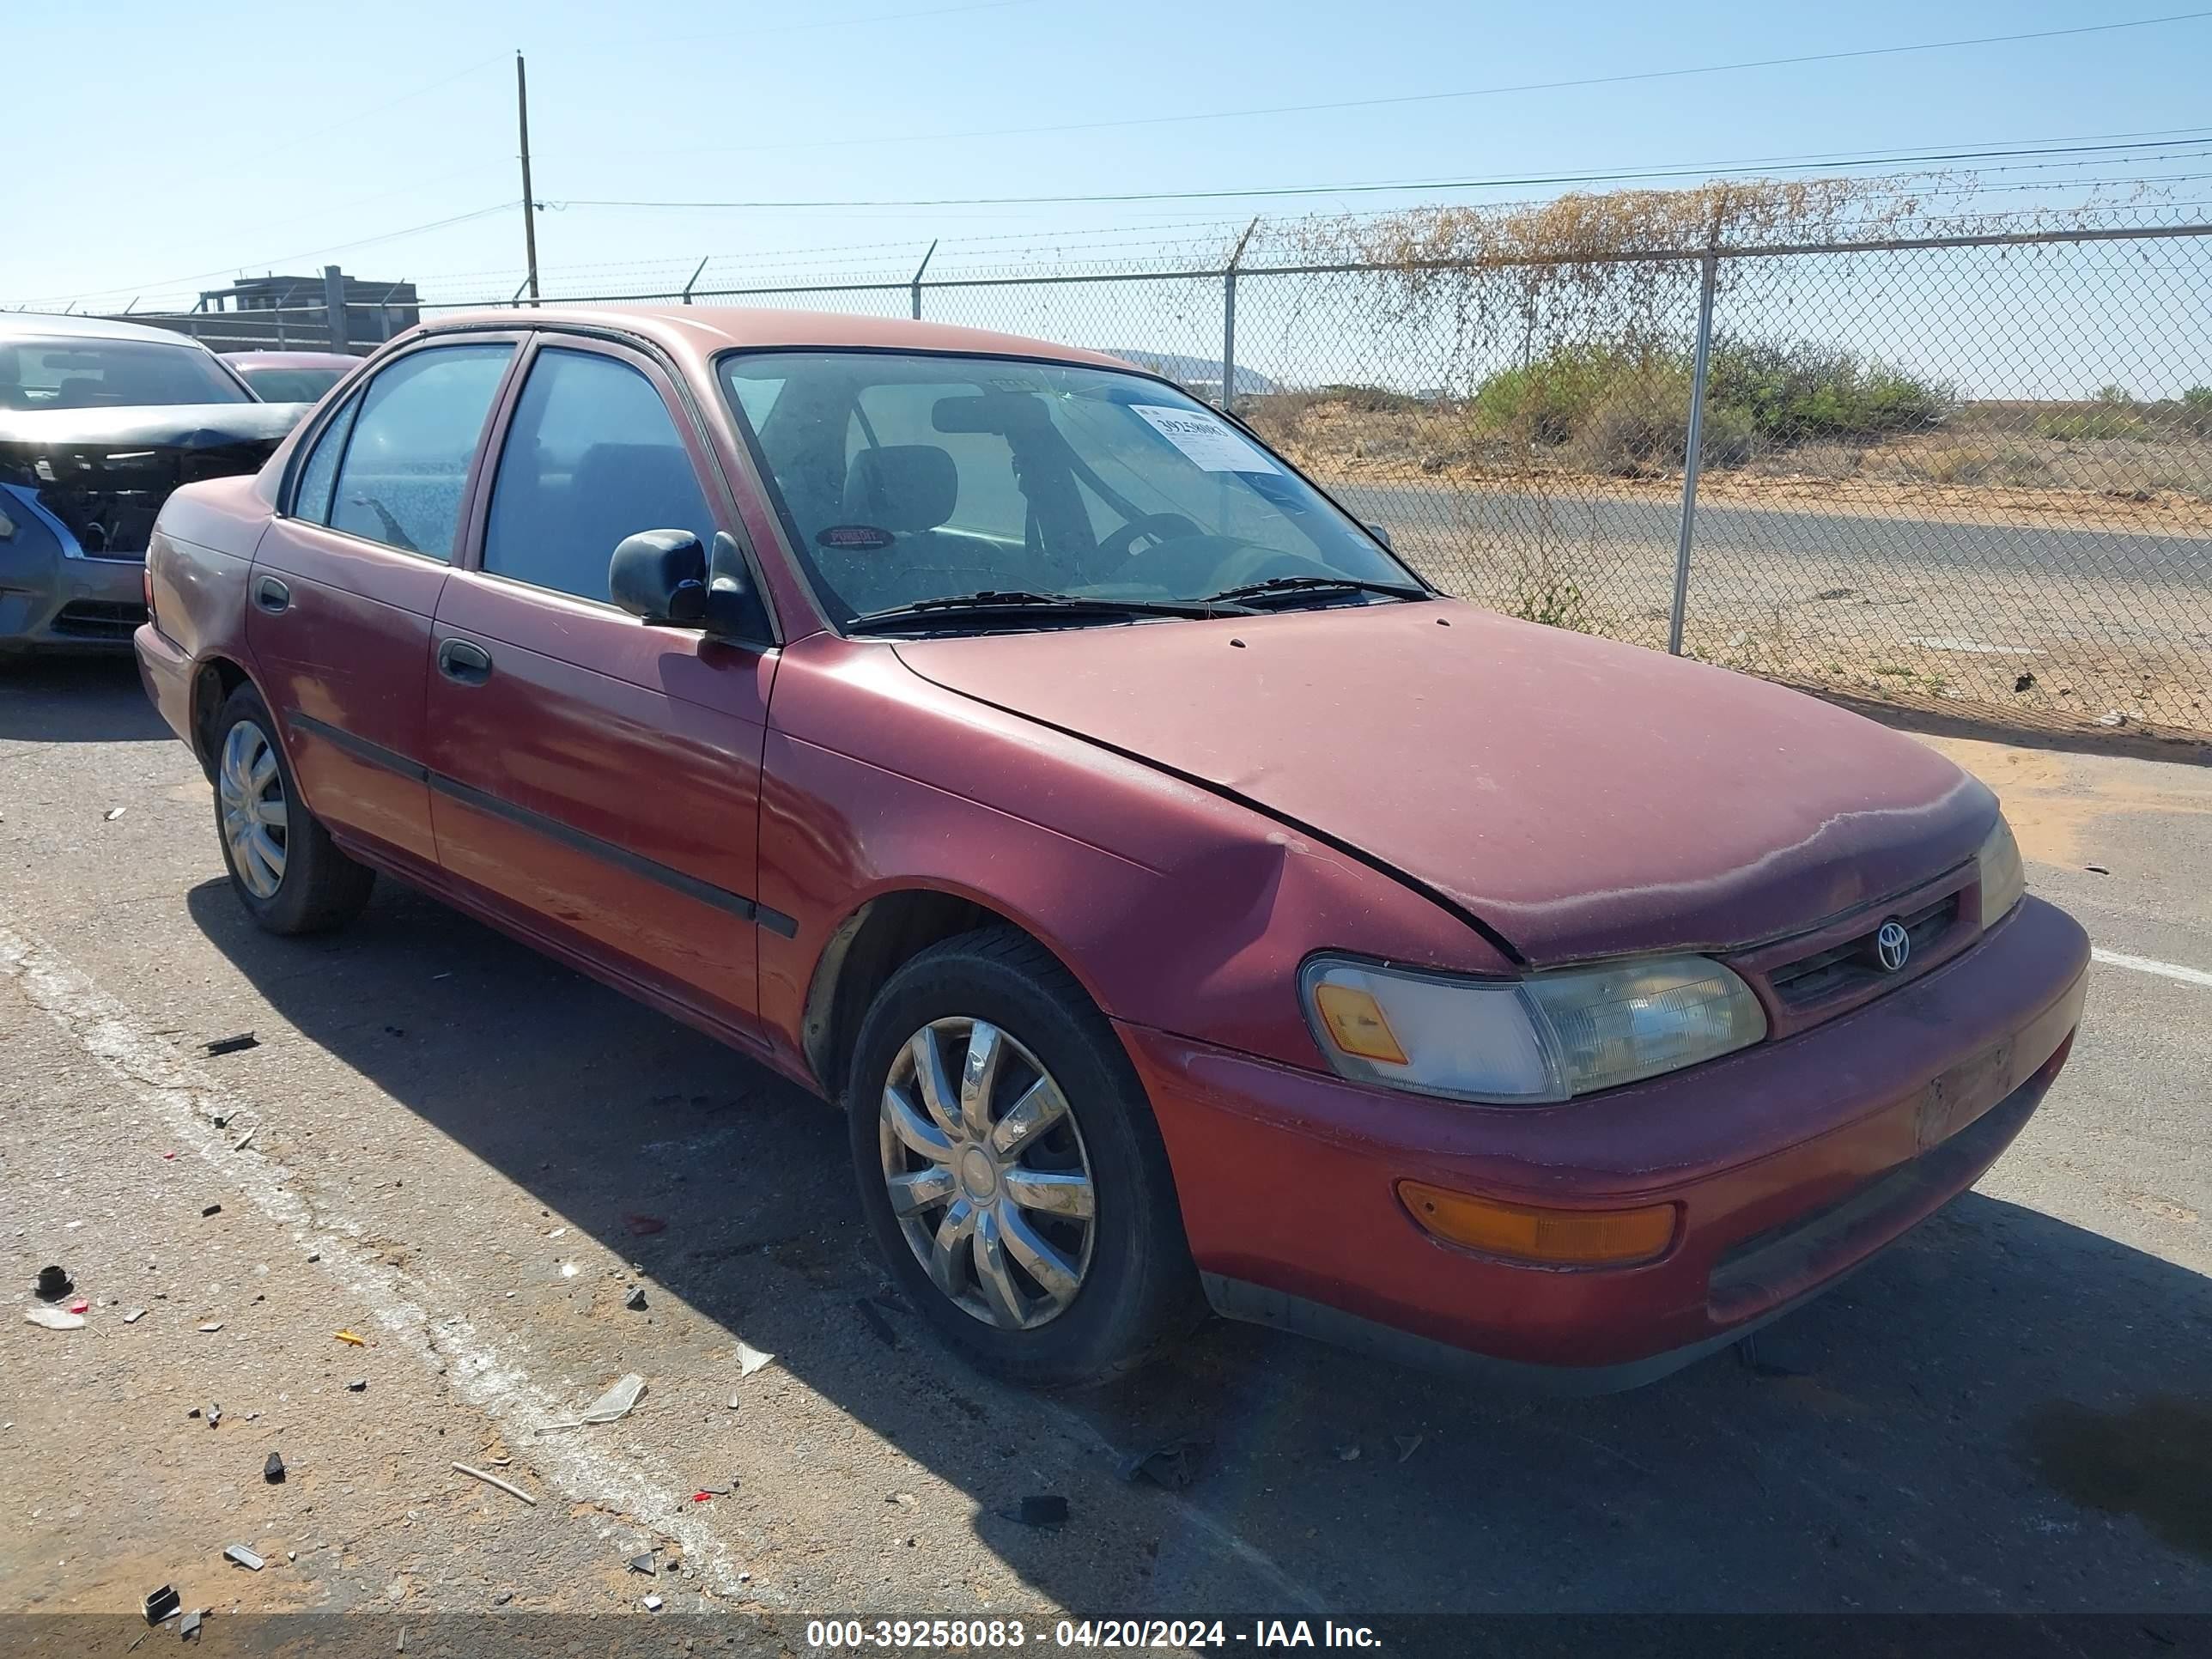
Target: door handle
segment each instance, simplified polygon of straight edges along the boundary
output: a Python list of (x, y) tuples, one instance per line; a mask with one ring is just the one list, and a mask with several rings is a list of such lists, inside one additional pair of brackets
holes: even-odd
[(289, 608), (290, 602), (289, 589), (284, 582), (273, 575), (263, 574), (257, 579), (254, 588), (254, 600), (258, 607), (270, 614), (282, 614)]
[(457, 638), (447, 638), (441, 642), (437, 653), (437, 665), (440, 672), (447, 678), (463, 685), (480, 685), (489, 680), (492, 671), (492, 659), (489, 653), (470, 641)]

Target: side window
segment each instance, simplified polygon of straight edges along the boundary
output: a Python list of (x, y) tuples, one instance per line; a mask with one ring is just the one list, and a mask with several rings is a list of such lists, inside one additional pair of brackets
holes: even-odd
[(657, 389), (644, 375), (621, 362), (593, 352), (549, 348), (536, 357), (509, 427), (493, 489), (483, 556), (484, 570), (554, 591), (604, 602), (608, 597), (608, 569), (614, 548), (626, 537), (647, 529), (686, 529), (709, 544), (716, 529), (691, 459)]
[(503, 343), (432, 348), (409, 355), (379, 374), (362, 396), (340, 466), (328, 520), (331, 527), (405, 550), (447, 561), (452, 557), (468, 472), (491, 404), (512, 355), (513, 346)]
[(356, 395), (325, 424), (300, 471), (293, 504), (293, 516), (327, 526), (338, 464), (362, 400)]

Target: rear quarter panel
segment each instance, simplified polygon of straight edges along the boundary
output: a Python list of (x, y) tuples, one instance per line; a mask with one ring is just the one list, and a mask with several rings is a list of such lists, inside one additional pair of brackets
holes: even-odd
[(247, 579), (256, 547), (268, 524), (268, 507), (256, 490), (256, 477), (246, 475), (185, 485), (171, 495), (158, 517), (149, 549), (148, 564), (157, 626), (195, 665), (217, 656), (231, 658), (252, 672), (245, 633)]

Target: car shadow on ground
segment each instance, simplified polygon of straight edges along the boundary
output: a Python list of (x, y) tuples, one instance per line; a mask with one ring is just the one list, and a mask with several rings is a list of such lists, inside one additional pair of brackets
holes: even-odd
[[(1358, 1611), (2212, 1609), (2212, 1281), (2028, 1208), (1969, 1194), (1840, 1288), (1761, 1337), (1756, 1369), (1729, 1352), (1637, 1394), (1580, 1401), (1501, 1395), (1248, 1328), (1212, 1323), (1163, 1362), (1108, 1390), (1047, 1403), (1000, 1388), (943, 1352), (910, 1310), (878, 1300), (885, 1285), (860, 1224), (841, 1122), (802, 1091), (726, 1049), (389, 881), (349, 932), (328, 940), (283, 941), (257, 933), (220, 881), (188, 895), (197, 925), (301, 1033), (709, 1320), (770, 1351), (807, 1386), (974, 1498), (981, 1539), (1043, 1593), (1095, 1611), (1101, 1557), (1127, 1547), (1147, 1607), (1112, 1612), (1304, 1611), (1231, 1577), (1248, 1545), (1319, 1605)], [(1022, 1440), (1048, 1432), (1137, 1452), (1182, 1435), (1210, 1441), (1197, 1481), (1176, 1501), (1121, 1486), (1103, 1449), (1066, 1534), (1030, 1532), (995, 1515), (1026, 1487)], [(1144, 1539), (1079, 1534), (1136, 1502)], [(623, 1218), (642, 1212), (666, 1221), (665, 1232), (633, 1237)]]
[(81, 655), (0, 656), (0, 741), (88, 743), (155, 739), (171, 736), (165, 721), (144, 696), (133, 658), (127, 651)]

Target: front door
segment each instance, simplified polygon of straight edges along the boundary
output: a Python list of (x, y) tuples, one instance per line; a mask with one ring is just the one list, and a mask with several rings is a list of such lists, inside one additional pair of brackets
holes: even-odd
[(258, 546), (248, 588), (247, 636), (264, 696), (280, 725), (307, 805), (340, 838), (372, 842), (386, 855), (433, 867), (435, 857), (424, 769), (427, 753), (426, 694), (432, 619), (456, 549), (476, 459), (494, 402), (520, 343), (514, 337), (429, 346), (397, 356), (322, 424), (293, 477), (291, 492)]
[(738, 520), (707, 452), (663, 373), (646, 357), (591, 340), (544, 337), (525, 368), (480, 517), (480, 550), (450, 577), (437, 602), (428, 684), (431, 810), (444, 869), (526, 929), (746, 1035), (757, 1018), (756, 880), (759, 780), (775, 651), (678, 629), (651, 628), (609, 603), (608, 566), (617, 543), (640, 530), (689, 529), (706, 544)]

